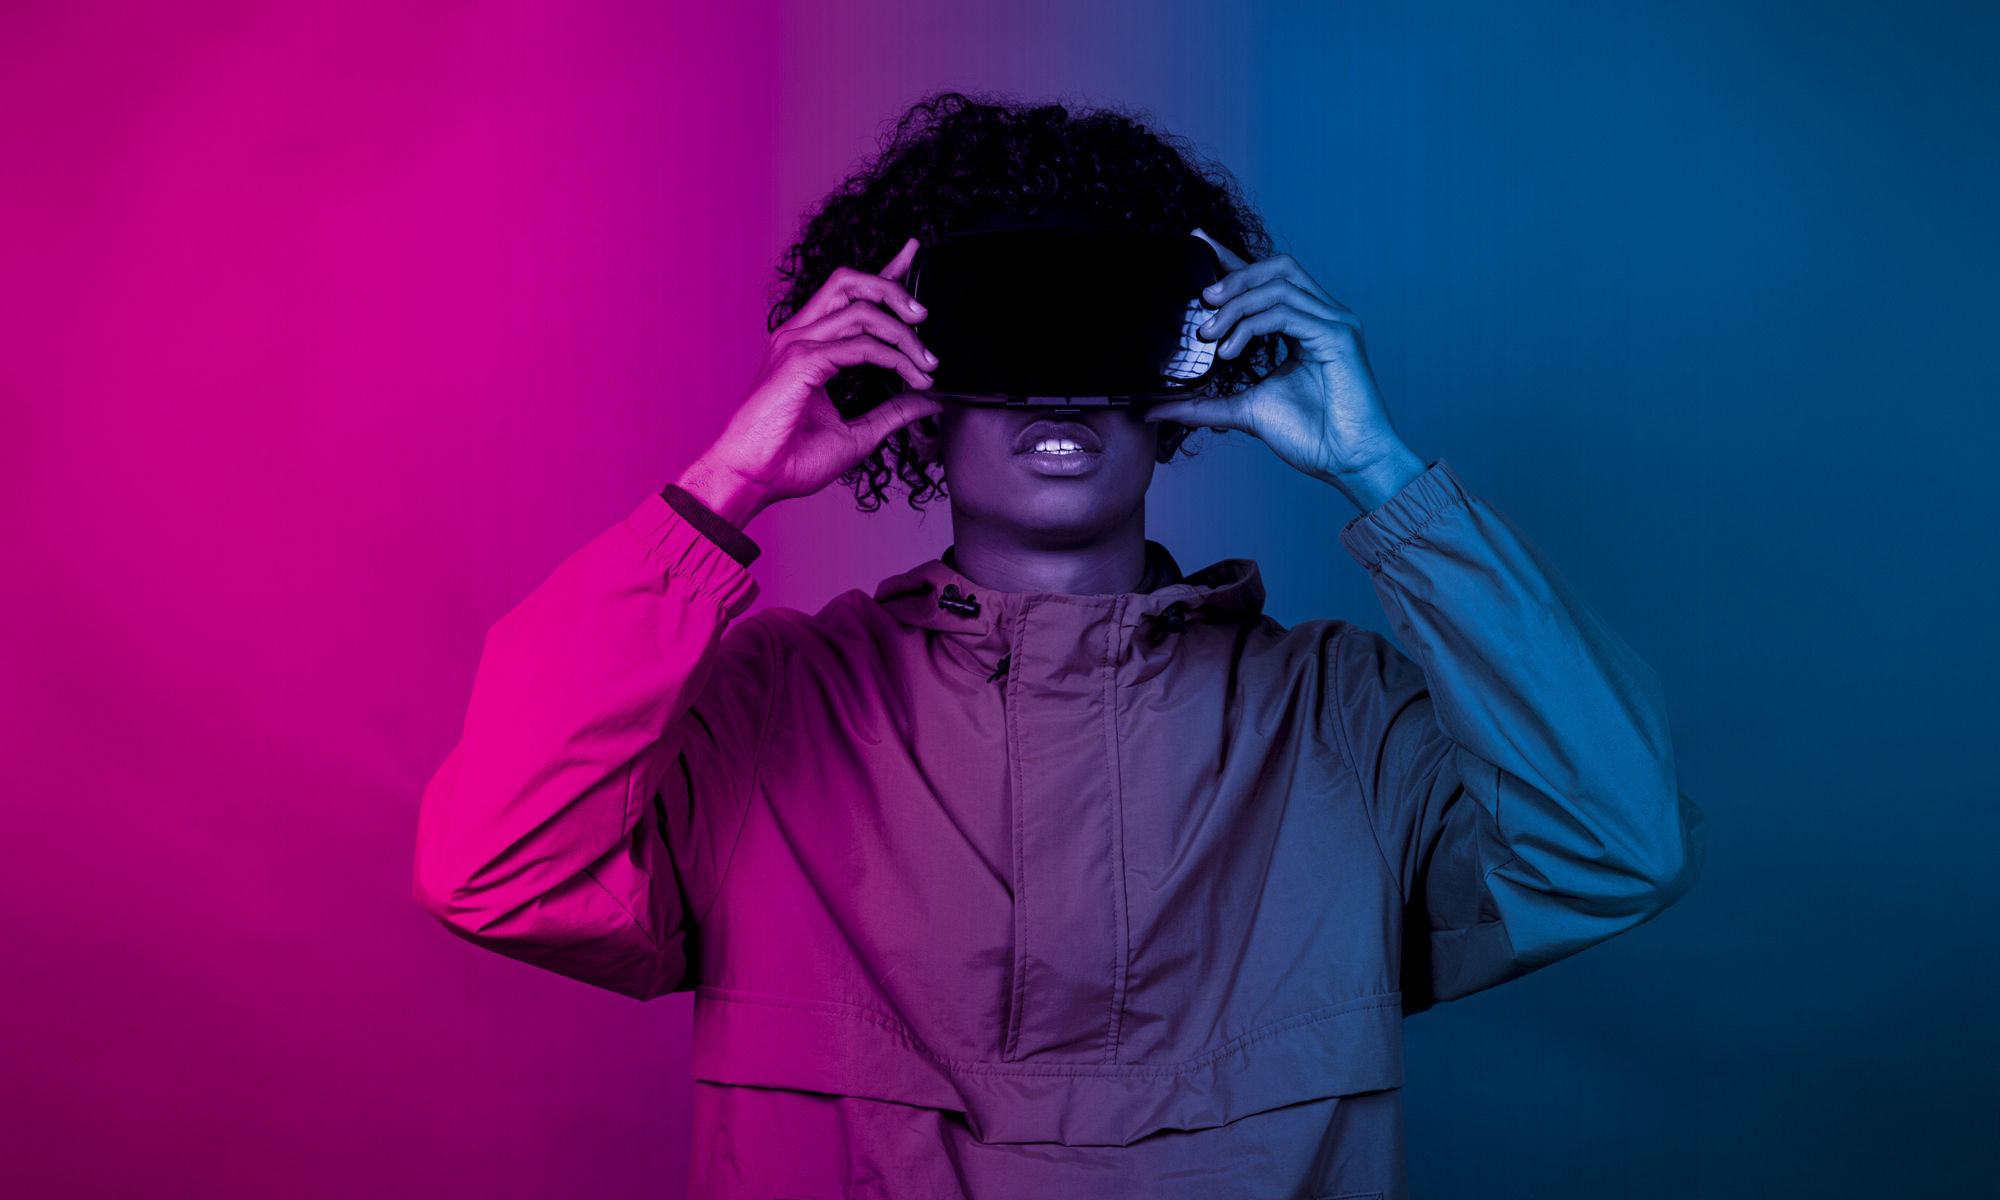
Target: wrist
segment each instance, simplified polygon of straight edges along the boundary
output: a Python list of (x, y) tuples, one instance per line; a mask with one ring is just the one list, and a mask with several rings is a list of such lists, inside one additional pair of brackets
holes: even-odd
[(1339, 470), (1328, 480), (1365, 514), (1382, 506), (1428, 469), (1427, 461), (1399, 442), (1394, 448), (1364, 464)]
[(770, 502), (769, 496), (761, 487), (740, 474), (703, 455), (691, 462), (674, 482), (714, 512), (741, 530)]

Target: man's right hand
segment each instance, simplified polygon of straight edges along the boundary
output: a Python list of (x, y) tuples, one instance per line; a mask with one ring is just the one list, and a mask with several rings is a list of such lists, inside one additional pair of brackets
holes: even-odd
[[(936, 362), (911, 326), (927, 315), (897, 281), (906, 275), (919, 244), (913, 237), (878, 274), (840, 266), (800, 310), (771, 334), (755, 384), (714, 444), (683, 471), (678, 484), (737, 527), (777, 500), (811, 495), (861, 462), (897, 429), (943, 411), (944, 405), (921, 391), (931, 386)], [(824, 386), (841, 367), (869, 362), (898, 371), (911, 387), (849, 423), (837, 411)]]

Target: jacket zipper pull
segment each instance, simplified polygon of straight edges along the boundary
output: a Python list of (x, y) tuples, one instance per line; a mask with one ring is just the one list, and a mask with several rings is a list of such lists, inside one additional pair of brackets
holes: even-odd
[(1000, 659), (996, 670), (986, 678), (988, 683), (998, 679), (1005, 674), (1008, 668), (1011, 656), (1011, 652), (1004, 656)]

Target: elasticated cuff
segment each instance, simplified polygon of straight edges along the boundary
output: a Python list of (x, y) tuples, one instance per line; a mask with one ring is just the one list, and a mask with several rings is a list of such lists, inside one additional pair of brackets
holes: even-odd
[(745, 566), (751, 565), (761, 552), (761, 548), (744, 531), (716, 512), (684, 488), (676, 484), (667, 484), (661, 494), (678, 513)]
[(731, 619), (741, 615), (755, 599), (760, 587), (745, 565), (673, 508), (661, 494), (649, 494), (625, 521), (650, 561), (665, 573), (690, 581), (696, 592), (715, 601)]
[(1465, 504), (1470, 496), (1446, 460), (1438, 459), (1374, 511), (1355, 516), (1341, 531), (1340, 540), (1353, 558), (1371, 571), (1410, 542), (1420, 539), (1424, 529), (1455, 506)]

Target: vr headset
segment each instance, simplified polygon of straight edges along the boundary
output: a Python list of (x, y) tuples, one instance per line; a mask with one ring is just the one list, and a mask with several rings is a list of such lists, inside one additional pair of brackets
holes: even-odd
[(1200, 341), (1194, 330), (1214, 313), (1201, 302), (1200, 293), (1226, 273), (1210, 244), (1191, 234), (1168, 234), (1083, 226), (1053, 226), (950, 234), (919, 247), (905, 283), (929, 315), (917, 327), (924, 344), (940, 357), (930, 394), (964, 403), (1064, 409), (1136, 405), (1193, 394), (1211, 378), (1218, 343)]

